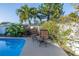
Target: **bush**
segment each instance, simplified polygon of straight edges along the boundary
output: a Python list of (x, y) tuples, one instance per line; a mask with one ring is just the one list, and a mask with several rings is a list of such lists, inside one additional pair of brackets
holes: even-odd
[(58, 36), (59, 28), (56, 21), (49, 21), (44, 23), (40, 26), (44, 29), (47, 29), (51, 38), (55, 41), (56, 39), (57, 41)]
[[(66, 44), (68, 39), (69, 38), (64, 37), (63, 35), (66, 35), (70, 33), (71, 31), (71, 29), (69, 29), (63, 33), (63, 31), (61, 36), (61, 34), (59, 30), (59, 27), (56, 21), (49, 21), (44, 23), (40, 26), (44, 29), (47, 29), (52, 40), (57, 43), (60, 44)], [(62, 38), (63, 37), (65, 38)]]
[(23, 36), (25, 32), (25, 30), (23, 26), (19, 24), (12, 24), (6, 28), (6, 33), (5, 34), (9, 36), (14, 36), (18, 37), (19, 36)]
[(62, 36), (68, 36), (72, 31), (72, 29), (67, 29), (67, 30), (62, 32)]

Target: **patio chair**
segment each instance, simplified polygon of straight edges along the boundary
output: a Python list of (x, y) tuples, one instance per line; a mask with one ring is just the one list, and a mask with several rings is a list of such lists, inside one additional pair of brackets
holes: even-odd
[(42, 29), (41, 31), (40, 29), (40, 34), (39, 35), (40, 39), (38, 39), (40, 44), (39, 46), (41, 46), (43, 43), (46, 47), (47, 46), (47, 42), (46, 42), (49, 38), (48, 30), (44, 29)]
[(37, 40), (37, 37), (39, 34), (36, 28), (33, 28), (31, 31), (32, 35), (32, 39), (35, 40)]

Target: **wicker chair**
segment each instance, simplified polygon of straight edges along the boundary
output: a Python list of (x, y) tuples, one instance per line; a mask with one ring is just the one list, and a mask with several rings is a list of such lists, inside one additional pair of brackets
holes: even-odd
[(33, 41), (38, 41), (39, 42), (39, 46), (45, 45), (46, 46), (47, 46), (47, 42), (45, 42), (49, 39), (49, 35), (48, 30), (44, 29), (41, 29), (40, 32), (40, 34), (37, 29), (32, 29), (31, 33), (32, 31), (32, 37)]
[(40, 43), (40, 47), (43, 43), (46, 47), (47, 46), (47, 42), (45, 42), (49, 39), (49, 35), (48, 30), (44, 29), (43, 29), (41, 30), (40, 31), (40, 36), (39, 34), (40, 39), (38, 39)]

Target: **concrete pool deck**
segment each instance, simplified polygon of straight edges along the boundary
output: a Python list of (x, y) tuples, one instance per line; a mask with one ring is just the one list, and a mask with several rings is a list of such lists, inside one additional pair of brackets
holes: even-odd
[(67, 55), (63, 50), (63, 49), (53, 44), (51, 45), (46, 46), (48, 47), (42, 46), (40, 47), (38, 42), (36, 41), (31, 40), (33, 39), (28, 38), (27, 37), (26, 42), (24, 46), (23, 51), (21, 53), (22, 56), (67, 56)]

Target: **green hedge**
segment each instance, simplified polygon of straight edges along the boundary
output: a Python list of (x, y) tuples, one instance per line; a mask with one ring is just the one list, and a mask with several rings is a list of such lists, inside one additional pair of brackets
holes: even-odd
[(5, 34), (9, 36), (16, 36), (14, 37), (23, 36), (25, 32), (25, 31), (24, 27), (20, 24), (12, 24), (6, 28), (6, 33)]

